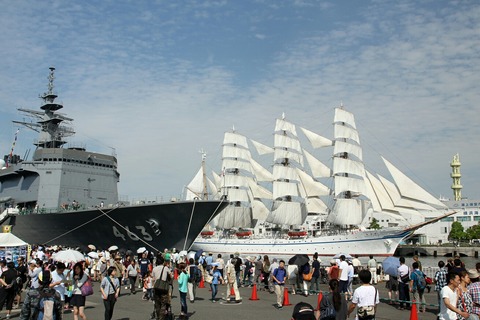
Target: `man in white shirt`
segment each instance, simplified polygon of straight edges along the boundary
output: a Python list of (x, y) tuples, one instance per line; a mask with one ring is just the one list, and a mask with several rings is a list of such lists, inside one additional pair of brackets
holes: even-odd
[(51, 273), (52, 281), (49, 285), (50, 288), (54, 288), (59, 294), (62, 302), (62, 307), (65, 300), (65, 299), (66, 288), (65, 287), (66, 277), (65, 279), (64, 272), (66, 267), (64, 263), (60, 262), (56, 264), (56, 270)]
[(409, 267), (405, 264), (405, 260), (404, 256), (399, 258), (400, 263), (400, 267), (398, 267), (399, 292), (400, 305), (399, 305), (398, 309), (400, 310), (409, 309), (410, 305), (408, 302), (401, 302), (403, 301), (410, 301), (409, 286), (410, 279), (409, 278)]
[(367, 266), (371, 274), (371, 280), (370, 284), (374, 283), (377, 284), (377, 277), (376, 273), (377, 263), (375, 259), (374, 260), (373, 255), (371, 255), (369, 256), (370, 260), (367, 262)]
[(339, 287), (340, 293), (347, 293), (348, 291), (348, 264), (345, 259), (345, 255), (341, 255), (340, 257), (339, 272)]
[(448, 285), (443, 287), (441, 291), (442, 301), (441, 299), (439, 319), (442, 320), (452, 320), (457, 319), (457, 314), (458, 314), (466, 319), (470, 317), (468, 312), (464, 312), (457, 308), (457, 288), (460, 283), (460, 279), (459, 275), (453, 272), (448, 272), (447, 277)]

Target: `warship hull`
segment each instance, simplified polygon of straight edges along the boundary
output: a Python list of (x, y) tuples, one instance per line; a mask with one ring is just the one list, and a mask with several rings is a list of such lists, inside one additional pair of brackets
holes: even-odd
[(38, 214), (10, 214), (5, 217), (2, 226), (11, 226), (11, 232), (28, 243), (50, 245), (56, 244), (77, 247), (85, 247), (89, 244), (93, 244), (98, 247), (107, 248), (113, 244), (121, 248), (134, 249), (140, 247), (146, 247), (150, 250), (162, 250), (166, 248), (174, 248), (187, 251), (204, 226), (224, 208), (227, 202), (213, 201), (184, 201), (144, 205), (109, 208), (100, 208), (62, 213)]

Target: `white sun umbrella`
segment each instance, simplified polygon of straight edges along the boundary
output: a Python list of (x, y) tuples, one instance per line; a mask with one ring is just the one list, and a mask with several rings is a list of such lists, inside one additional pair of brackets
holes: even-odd
[(144, 247), (141, 247), (137, 249), (137, 253), (141, 254), (142, 253), (148, 250)]
[(96, 252), (92, 252), (94, 251), (90, 252), (87, 254), (90, 258), (94, 259), (98, 259), (99, 257), (98, 253)]
[(93, 244), (89, 244), (88, 247), (88, 248), (92, 250), (96, 250), (96, 248)]
[(187, 256), (188, 252), (187, 254), (187, 251), (184, 250), (179, 252), (179, 256)]
[(118, 247), (114, 245), (112, 247), (111, 245), (108, 249), (108, 251), (113, 251), (118, 250)]
[(63, 250), (58, 252), (53, 256), (53, 260), (55, 261), (67, 263), (74, 263), (82, 261), (85, 261), (85, 256), (80, 252), (75, 250), (69, 249), (67, 250)]

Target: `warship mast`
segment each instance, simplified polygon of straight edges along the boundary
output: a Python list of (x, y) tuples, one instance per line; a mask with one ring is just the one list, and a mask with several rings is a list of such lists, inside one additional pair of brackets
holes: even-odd
[(19, 108), (18, 110), (24, 113), (31, 118), (36, 119), (36, 122), (14, 121), (13, 122), (24, 126), (39, 133), (39, 139), (33, 144), (40, 148), (61, 148), (66, 142), (64, 138), (72, 135), (75, 133), (72, 128), (61, 125), (63, 121), (73, 121), (73, 119), (57, 113), (55, 112), (63, 108), (63, 105), (54, 102), (58, 96), (53, 92), (55, 75), (54, 74), (55, 68), (50, 66), (50, 73), (48, 79), (48, 91), (39, 97), (44, 101), (40, 108), (44, 112), (28, 109)]

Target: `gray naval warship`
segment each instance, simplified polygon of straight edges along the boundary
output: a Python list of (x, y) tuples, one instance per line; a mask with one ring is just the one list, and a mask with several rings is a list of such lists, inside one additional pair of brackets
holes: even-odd
[(65, 138), (74, 134), (72, 127), (67, 126), (74, 120), (59, 112), (64, 107), (54, 100), (58, 97), (54, 92), (54, 68), (50, 67), (48, 91), (39, 97), (43, 100), (40, 110), (17, 109), (35, 120), (31, 122), (13, 121), (15, 123), (33, 130), (39, 133), (39, 139), (33, 142), (36, 147), (31, 160), (23, 159), (12, 153), (0, 161), (0, 223), (5, 231), (9, 231), (30, 244), (61, 245), (86, 247), (89, 243), (104, 248), (112, 245), (130, 249), (145, 247), (153, 251), (165, 248), (176, 248), (182, 250), (188, 250), (205, 225), (229, 204), (224, 200), (207, 200), (179, 201), (173, 200), (163, 203), (130, 204), (119, 201), (117, 187), (120, 176), (115, 155), (90, 152), (83, 147), (68, 147)]

